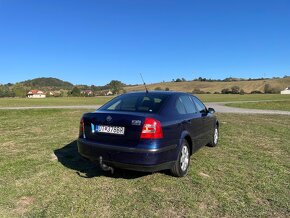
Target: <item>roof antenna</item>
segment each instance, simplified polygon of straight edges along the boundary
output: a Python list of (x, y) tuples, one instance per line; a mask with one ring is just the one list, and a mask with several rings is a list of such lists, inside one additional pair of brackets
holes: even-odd
[(146, 83), (144, 81), (142, 74), (140, 73), (141, 78), (145, 87), (146, 93), (148, 93), (148, 88), (147, 90)]

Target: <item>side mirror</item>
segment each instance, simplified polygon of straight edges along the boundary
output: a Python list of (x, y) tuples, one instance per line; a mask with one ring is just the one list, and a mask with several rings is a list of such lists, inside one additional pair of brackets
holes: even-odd
[(208, 108), (208, 113), (214, 114), (215, 112), (214, 108)]

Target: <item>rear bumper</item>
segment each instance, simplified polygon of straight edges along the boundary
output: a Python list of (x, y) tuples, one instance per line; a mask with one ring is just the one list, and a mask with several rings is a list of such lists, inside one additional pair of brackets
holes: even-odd
[(151, 172), (158, 171), (171, 168), (174, 164), (176, 155), (177, 145), (172, 145), (160, 148), (152, 149), (136, 148), (121, 146), (116, 146), (97, 143), (83, 139), (78, 139), (77, 145), (79, 153), (84, 157), (94, 162), (99, 162), (99, 158), (102, 157), (103, 163), (104, 163), (110, 166), (132, 170), (141, 171)]

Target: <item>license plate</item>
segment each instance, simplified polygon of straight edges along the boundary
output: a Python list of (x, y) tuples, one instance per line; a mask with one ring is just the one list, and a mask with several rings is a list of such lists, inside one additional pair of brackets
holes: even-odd
[(92, 133), (106, 133), (111, 134), (124, 135), (125, 131), (125, 127), (114, 126), (98, 125), (91, 124)]

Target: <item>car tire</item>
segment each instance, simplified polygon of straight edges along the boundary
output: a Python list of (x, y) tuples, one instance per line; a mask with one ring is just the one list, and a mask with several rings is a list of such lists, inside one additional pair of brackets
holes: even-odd
[(218, 145), (219, 137), (219, 130), (218, 125), (215, 125), (214, 131), (213, 134), (211, 141), (208, 145), (208, 146), (213, 147), (217, 146)]
[(175, 163), (171, 169), (171, 172), (174, 176), (178, 177), (182, 177), (187, 175), (189, 167), (190, 161), (190, 151), (188, 143), (186, 140), (184, 140), (181, 147), (178, 157), (178, 159)]

